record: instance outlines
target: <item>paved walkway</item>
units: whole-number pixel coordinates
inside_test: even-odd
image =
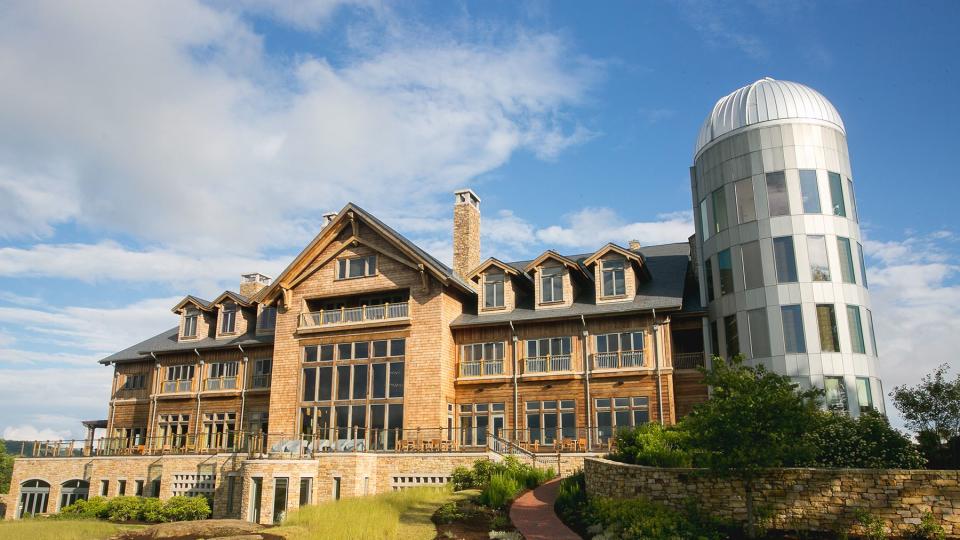
[[[581,537],[574,532],[563,523],[554,512],[554,505],[561,480],[557,478],[546,483],[531,491],[526,492],[515,500],[510,509],[510,518],[515,527],[521,532],[526,540],[581,540]]]

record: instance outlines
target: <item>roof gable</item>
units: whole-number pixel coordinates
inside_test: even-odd
[[[210,303],[215,306],[222,304],[225,300],[230,299],[241,306],[250,307],[254,302],[248,298],[232,291],[225,291]]]
[[[590,266],[598,261],[602,257],[610,252],[614,252],[621,255],[630,260],[632,260],[642,264],[642,256],[636,253],[621,247],[613,243],[608,243],[595,252],[584,260],[583,263],[586,266]]]
[[[467,279],[472,279],[479,275],[492,266],[500,269],[505,273],[509,275],[519,276],[520,272],[515,268],[493,257],[491,257],[476,267],[467,277]]]
[[[172,312],[178,314],[189,304],[191,304],[203,311],[212,312],[214,308],[212,303],[191,295],[187,295],[177,304],[171,309]]]
[[[544,262],[551,259],[556,261],[567,267],[581,269],[578,263],[552,250],[548,250],[525,266],[524,271],[529,272],[534,271],[537,267],[542,266]]]

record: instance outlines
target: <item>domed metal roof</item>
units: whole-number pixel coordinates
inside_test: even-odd
[[[767,77],[739,89],[720,99],[706,119],[700,131],[693,159],[708,145],[725,134],[749,125],[775,120],[795,118],[805,118],[819,120],[834,124],[845,134],[844,124],[836,108],[819,92],[799,83],[777,80]]]

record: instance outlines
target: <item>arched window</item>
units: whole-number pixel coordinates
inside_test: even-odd
[[[33,516],[37,514],[41,514],[46,513],[50,487],[49,483],[38,479],[32,479],[21,483],[20,492],[20,498],[16,517],[21,518],[26,515]]]
[[[61,487],[61,492],[59,508],[61,510],[79,500],[88,498],[89,490],[89,482],[78,479],[65,481]]]

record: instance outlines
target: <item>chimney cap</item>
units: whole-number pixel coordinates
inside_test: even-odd
[[[246,273],[241,275],[241,283],[258,283],[268,285],[272,282],[272,277],[256,272],[252,273]]]
[[[478,206],[481,200],[477,194],[471,188],[462,188],[454,191],[455,199],[455,204],[471,204]]]
[[[631,250],[639,250],[642,246],[639,240],[633,239],[628,242],[629,248]]]

